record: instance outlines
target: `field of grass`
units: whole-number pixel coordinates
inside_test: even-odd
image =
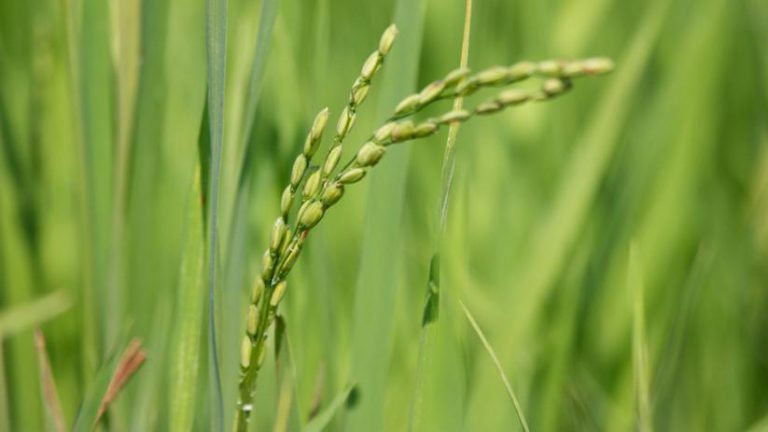
[[[106,393],[115,396],[98,422],[99,431],[232,430],[237,403],[242,341],[251,294],[292,167],[317,112],[328,105],[332,115],[315,163],[321,162],[359,69],[390,23],[398,24],[399,37],[376,77],[345,144],[345,161],[390,114],[401,99],[460,66],[466,39],[465,61],[474,70],[532,60],[610,57],[617,65],[611,74],[580,79],[565,96],[477,118],[418,141],[398,145],[314,227],[289,278],[277,332],[270,332],[251,415],[251,430],[300,431],[496,431],[627,430],[768,431],[768,3],[764,0],[474,0],[466,27],[466,0],[0,0],[0,431],[91,430]],[[463,100],[471,108],[494,94],[483,90]],[[444,100],[429,116],[448,111],[452,102]],[[111,384],[123,374],[129,375],[120,389]]]

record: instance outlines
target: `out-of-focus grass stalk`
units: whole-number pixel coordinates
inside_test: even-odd
[[[416,381],[411,403],[407,430],[412,431],[419,421],[424,375],[424,369],[426,364],[427,350],[430,328],[432,321],[437,319],[440,305],[440,282],[440,251],[447,221],[448,203],[454,177],[455,163],[455,144],[461,122],[455,122],[450,124],[443,158],[441,194],[437,210],[438,225],[432,240],[433,244],[433,252],[430,262],[430,268],[427,285],[428,289],[425,304],[417,355]],[[472,18],[472,0],[465,0],[464,22],[459,65],[459,69],[468,67]],[[453,110],[458,111],[462,109],[464,97],[457,97],[453,103]]]
[[[362,249],[354,297],[352,321],[352,376],[364,390],[366,396],[348,416],[346,426],[348,430],[382,430],[384,421],[383,405],[387,384],[388,366],[391,352],[398,269],[397,249],[400,241],[402,216],[405,192],[405,174],[411,150],[407,147],[391,154],[388,163],[378,168],[376,174],[372,176],[366,195],[377,198],[368,200],[364,225]],[[389,115],[400,99],[416,88],[422,42],[422,35],[427,4],[425,0],[398,0],[395,7],[394,22],[399,28],[398,47],[390,54],[387,68],[383,73],[377,110],[377,118],[382,119]]]
[[[227,4],[227,0],[207,0],[206,17],[206,24],[208,87],[208,115],[210,128],[210,167],[207,198],[208,211],[207,226],[208,231],[207,236],[208,307],[209,313],[210,369],[212,384],[211,404],[212,408],[211,425],[214,430],[224,430],[223,408],[220,367],[218,357],[215,296],[217,284],[218,234],[218,200],[223,138],[224,106],[226,66]]]
[[[650,403],[648,346],[646,338],[644,289],[642,277],[642,269],[639,255],[636,244],[632,244],[630,248],[627,279],[627,284],[632,304],[633,325],[632,338],[632,351],[634,375],[635,399],[637,418],[637,427],[640,432],[652,432],[653,428]]]
[[[506,374],[493,348],[470,312],[461,300],[459,300],[460,305],[464,314],[486,350],[494,364],[504,385],[506,391],[512,403],[521,426],[525,432],[529,432],[529,427],[523,411]]]
[[[70,297],[63,291],[57,291],[23,304],[15,306],[6,310],[0,310],[0,341],[4,338],[11,337],[19,333],[41,325],[45,322],[50,320],[70,308],[72,304]]]
[[[195,173],[187,204],[186,238],[182,258],[177,299],[178,313],[175,323],[174,335],[172,339],[174,343],[169,398],[170,411],[169,415],[170,431],[184,431],[191,430],[194,423],[194,405],[196,400],[201,346],[201,331],[204,320],[204,232],[203,215],[204,211],[200,168]]]
[[[140,21],[141,13],[140,0],[111,0],[110,10],[112,29],[112,55],[115,72],[116,88],[116,144],[114,184],[111,225],[111,248],[106,299],[106,314],[111,318],[106,320],[105,339],[108,345],[114,343],[118,331],[117,326],[123,316],[125,299],[123,292],[125,287],[124,264],[124,233],[130,149],[134,124],[134,111],[139,81],[140,33]]]

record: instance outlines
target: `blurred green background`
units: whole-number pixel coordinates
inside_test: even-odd
[[[277,374],[271,354],[260,380],[253,422],[257,430],[301,430],[313,411],[324,411],[354,383],[354,400],[333,410],[328,430],[507,431],[520,425],[493,363],[457,305],[461,298],[484,330],[516,392],[532,430],[768,430],[768,2],[761,0],[493,0],[473,4],[469,65],[474,69],[524,60],[610,56],[618,65],[613,75],[578,81],[569,95],[545,104],[524,106],[467,122],[459,131],[447,229],[441,241],[440,317],[425,334],[421,324],[436,237],[445,133],[394,149],[363,183],[352,188],[310,236],[305,253],[289,279],[289,290],[282,308],[288,335]],[[221,394],[211,355],[207,270],[210,258],[208,194],[201,200],[195,172],[209,185],[210,170],[198,167],[199,147],[207,161],[205,0],[0,0],[0,431],[56,430],[43,398],[32,331],[42,328],[66,424],[73,424],[83,401],[96,396],[107,362],[135,335],[143,340],[148,360],[119,396],[101,427],[116,431],[229,429],[238,373],[239,347],[250,284],[256,273],[289,171],[315,113],[327,104],[338,115],[361,65],[388,24],[395,21],[402,31],[347,142],[349,155],[403,97],[459,65],[465,3],[460,0],[229,0],[213,309]]]

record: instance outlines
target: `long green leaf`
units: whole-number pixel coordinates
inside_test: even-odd
[[[640,432],[651,432],[653,428],[650,406],[649,372],[648,357],[648,345],[646,337],[644,288],[642,278],[642,269],[636,245],[633,244],[630,249],[628,268],[627,284],[632,304],[633,323],[632,340],[632,349],[637,419],[637,427]]]
[[[483,332],[470,312],[461,300],[459,300],[460,305],[464,314],[486,350],[494,364],[501,378],[508,396],[511,400],[521,426],[525,432],[529,432],[530,429],[521,406],[498,358],[495,351],[485,336]]]
[[[392,152],[371,176],[362,255],[355,296],[353,323],[353,377],[359,384],[362,397],[359,405],[349,414],[347,427],[352,431],[361,430],[377,431],[383,428],[383,403],[387,385],[387,373],[392,344],[393,321],[397,282],[397,268],[399,251],[406,171],[411,147],[403,147]],[[391,112],[399,100],[415,88],[422,40],[423,20],[426,9],[426,2],[422,0],[398,0],[395,13],[395,20],[400,32],[396,46],[388,58],[383,73],[378,113],[380,118]]]
[[[302,430],[304,432],[321,432],[328,426],[336,413],[342,408],[349,398],[355,387],[354,385],[350,385],[334,398],[330,405],[311,420]]]
[[[197,393],[198,373],[200,366],[201,333],[204,313],[204,281],[203,277],[204,253],[204,234],[203,215],[204,211],[200,169],[195,174],[188,202],[186,233],[186,238],[180,272],[179,287],[177,293],[177,306],[178,310],[173,340],[176,345],[173,350],[173,356],[169,397],[170,413],[170,431],[186,431],[192,429],[194,417],[194,407]]]
[[[81,405],[73,427],[73,432],[89,432],[93,430],[107,406],[114,398],[125,383],[141,364],[144,360],[144,354],[137,340],[133,340],[124,352],[119,352],[111,357],[97,372],[94,381],[87,391]]]
[[[221,375],[218,355],[216,321],[216,298],[218,245],[218,200],[223,138],[224,104],[226,68],[227,0],[208,0],[206,12],[206,33],[208,84],[208,119],[210,127],[210,162],[208,205],[208,233],[207,237],[208,283],[209,333],[212,382],[212,424],[214,429],[224,430],[223,404],[221,384]]]
[[[38,326],[62,313],[70,308],[72,304],[71,300],[65,292],[58,291],[20,305],[0,311],[0,339],[13,336],[18,333]]]
[[[440,254],[443,237],[446,228],[449,200],[454,179],[456,144],[460,123],[452,123],[449,128],[442,164],[442,176],[441,194],[436,214],[438,221],[436,233],[432,241],[433,253],[430,262],[426,299],[423,313],[421,333],[418,347],[416,381],[413,397],[411,403],[408,425],[408,430],[413,430],[419,421],[422,399],[422,388],[426,373],[426,367],[428,352],[427,348],[431,324],[438,319],[440,304]],[[465,0],[464,23],[459,68],[468,68],[472,15],[472,0]],[[463,103],[463,97],[454,99],[453,110],[461,110]]]

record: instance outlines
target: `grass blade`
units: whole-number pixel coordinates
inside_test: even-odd
[[[337,411],[339,411],[347,401],[355,388],[354,385],[350,385],[334,398],[330,405],[311,420],[302,430],[304,432],[322,432],[330,423]]]
[[[519,421],[521,426],[525,432],[529,432],[529,427],[519,402],[510,383],[496,354],[495,351],[486,338],[484,334],[474,318],[468,309],[460,299],[459,303],[467,319],[483,345],[485,349],[491,358],[499,374],[509,397],[512,402]]]
[[[458,122],[450,125],[443,157],[441,196],[438,209],[438,229],[433,242],[433,254],[431,259],[427,294],[418,349],[417,362],[416,383],[410,410],[408,431],[412,431],[419,420],[422,397],[422,389],[427,358],[427,343],[429,336],[430,324],[438,318],[440,302],[440,251],[447,220],[449,198],[454,176],[455,164],[455,144],[460,126]],[[466,68],[468,64],[472,16],[472,0],[465,0],[465,6],[464,23],[459,68]],[[463,97],[454,99],[453,110],[457,111],[461,109],[463,104]]]
[[[107,407],[113,402],[131,377],[137,372],[146,359],[146,353],[142,350],[141,342],[137,339],[133,339],[129,344],[119,362],[116,368],[115,372],[100,403],[95,422],[97,423],[106,411]]]
[[[99,370],[93,383],[86,395],[75,422],[73,432],[89,432],[94,428],[106,410],[109,404],[113,401],[130,378],[144,362],[146,355],[142,348],[140,340],[134,339],[129,344],[122,355],[113,357],[106,365]]]
[[[177,298],[178,309],[174,341],[177,345],[173,351],[175,358],[172,362],[171,383],[169,396],[170,414],[170,431],[184,431],[192,429],[194,417],[194,406],[197,394],[198,372],[200,365],[201,333],[204,311],[204,281],[203,277],[204,253],[204,236],[202,195],[200,169],[195,174],[188,204],[186,238],[182,260]]]
[[[364,243],[355,295],[353,320],[354,330],[352,338],[353,376],[359,383],[363,396],[357,408],[349,414],[347,426],[349,430],[380,430],[383,426],[383,400],[386,389],[388,364],[390,355],[397,281],[395,269],[397,262],[405,186],[405,174],[410,153],[410,147],[404,147],[392,152],[371,176],[368,192],[367,214],[363,237]],[[394,20],[400,32],[397,45],[388,56],[387,64],[383,72],[378,112],[380,118],[391,112],[399,100],[415,88],[416,83],[426,2],[422,0],[398,0]]]
[[[72,303],[68,295],[62,291],[58,291],[21,305],[16,306],[7,310],[0,311],[0,339],[10,337],[18,333],[40,325],[52,319],[70,308]]]
[[[40,383],[49,423],[56,432],[62,432],[66,431],[66,422],[63,415],[61,406],[45,344],[45,339],[43,333],[38,329],[34,333],[35,345],[38,356],[38,365],[40,376]]]
[[[507,345],[512,348],[528,330],[527,326],[532,324],[564,264],[567,254],[571,249],[585,220],[617,142],[618,137],[627,119],[631,98],[637,88],[660,31],[670,0],[657,0],[648,9],[626,54],[618,63],[618,67],[611,84],[588,123],[587,128],[576,144],[575,153],[562,174],[562,181],[549,214],[542,222],[535,235],[531,249],[523,268],[524,273],[520,285],[524,290],[523,306],[519,307],[522,314],[516,321],[520,324],[514,328],[520,333],[513,336],[515,343]],[[552,248],[555,244],[561,247]]]
[[[218,202],[223,136],[224,107],[226,64],[227,0],[207,0],[206,17],[206,36],[208,83],[207,113],[210,131],[210,169],[208,201],[208,255],[209,333],[212,382],[213,389],[212,424],[214,429],[223,430],[223,404],[221,384],[221,374],[218,356],[215,305],[217,275],[218,215]]]
[[[637,247],[633,244],[630,249],[628,268],[627,285],[632,303],[633,324],[632,329],[632,350],[635,390],[637,421],[637,427],[640,432],[652,432],[653,428],[650,406],[648,351],[648,346],[646,338],[644,303],[644,289],[641,274],[642,270],[638,255]]]

